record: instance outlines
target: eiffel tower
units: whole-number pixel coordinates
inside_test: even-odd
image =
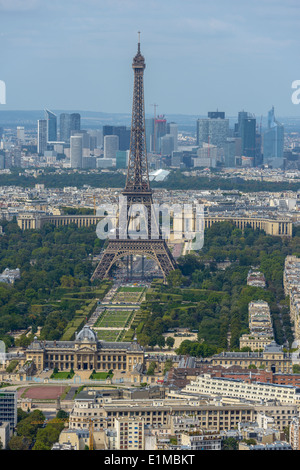
[[[138,255],[151,258],[155,260],[161,271],[165,281],[167,276],[172,270],[176,269],[176,263],[162,235],[158,222],[152,211],[153,205],[152,191],[150,187],[148,169],[146,148],[145,125],[144,96],[143,77],[145,66],[145,61],[140,50],[140,38],[139,36],[137,53],[133,59],[134,81],[132,116],[130,147],[126,185],[122,193],[126,201],[125,213],[126,231],[120,229],[120,217],[117,222],[116,233],[116,237],[110,239],[101,259],[92,275],[91,280],[108,278],[112,266],[119,260],[128,255]],[[133,207],[139,206],[143,208],[144,219],[144,235],[128,237],[128,228],[132,222],[131,211]]]

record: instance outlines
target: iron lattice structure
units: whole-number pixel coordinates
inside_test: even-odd
[[[150,187],[148,170],[146,146],[145,125],[144,94],[143,77],[145,66],[145,61],[140,51],[140,42],[138,42],[138,50],[133,60],[134,80],[131,132],[130,147],[127,176],[126,185],[122,193],[126,200],[126,231],[127,237],[120,229],[120,221],[117,222],[116,233],[116,238],[110,239],[101,259],[96,268],[92,276],[91,280],[108,278],[112,267],[117,261],[128,255],[137,255],[146,256],[155,260],[162,272],[164,279],[172,270],[176,269],[176,263],[165,241],[162,237],[159,224],[152,212],[153,203],[152,192]],[[140,205],[146,214],[146,237],[132,238],[128,238],[128,230],[131,218],[130,210],[133,206]],[[155,231],[156,237],[151,236]]]

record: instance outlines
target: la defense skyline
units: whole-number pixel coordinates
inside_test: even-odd
[[[220,162],[225,167],[240,167],[244,166],[255,167],[263,165],[267,165],[273,168],[281,168],[284,164],[284,126],[275,116],[275,110],[274,105],[268,112],[267,125],[263,127],[262,115],[258,119],[253,112],[243,110],[238,112],[237,118],[227,117],[224,110],[208,111],[206,116],[195,119],[193,131],[196,137],[196,144],[199,148],[195,155],[187,155],[178,148],[178,133],[180,125],[172,120],[168,122],[165,114],[156,114],[156,108],[159,104],[151,104],[154,108],[154,117],[145,113],[146,152],[171,157],[167,165],[173,167],[220,167]],[[57,154],[63,155],[70,160],[70,168],[107,168],[111,167],[124,168],[127,164],[130,145],[130,129],[128,125],[120,123],[116,124],[102,121],[102,143],[99,136],[91,136],[89,131],[98,127],[92,119],[85,118],[85,123],[83,127],[81,112],[61,111],[59,116],[47,107],[44,111],[44,118],[37,121],[37,153],[42,157],[48,156],[49,161],[55,159]],[[101,154],[92,154],[95,148],[104,146],[104,160]],[[189,133],[192,128],[192,123],[189,119]],[[115,163],[117,152],[119,162]],[[100,157],[95,159],[90,156]]]
[[[197,157],[211,159],[202,165],[216,167],[220,156],[220,149],[222,149],[225,167],[246,166],[254,167],[266,164],[276,168],[282,167],[284,154],[284,127],[275,117],[274,107],[268,112],[268,120],[267,127],[262,130],[262,120],[258,121],[253,114],[246,111],[239,111],[236,121],[231,124],[224,111],[209,111],[206,117],[195,119],[194,128],[196,139],[195,143],[199,148]],[[45,109],[46,119],[38,121],[38,153],[42,155],[47,150],[48,144],[54,144],[57,140],[71,146],[71,157],[72,155],[72,142],[82,140],[80,145],[82,149],[99,147],[99,140],[90,148],[90,141],[89,128],[82,130],[80,121],[81,117],[80,113],[60,113],[60,127],[57,123],[57,115]],[[180,152],[178,148],[178,136],[179,126],[175,121],[168,122],[165,115],[157,115],[156,117],[145,117],[145,127],[147,151],[156,154],[174,156],[175,161]],[[126,152],[130,147],[130,127],[125,125],[102,124],[102,145],[104,145],[104,160],[114,159],[119,151]],[[82,150],[79,151],[79,156],[71,160],[71,168],[82,168]],[[198,164],[201,166],[201,159]]]

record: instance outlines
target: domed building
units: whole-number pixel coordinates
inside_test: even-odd
[[[33,361],[37,371],[41,371],[46,368],[51,369],[57,368],[60,371],[68,371],[72,370],[77,371],[87,370],[99,372],[110,371],[119,371],[132,372],[137,365],[142,366],[144,363],[144,349],[136,342],[110,342],[99,340],[96,333],[89,326],[84,326],[80,332],[76,334],[74,341],[40,341],[35,337],[34,341],[29,345],[26,351],[26,361]]]

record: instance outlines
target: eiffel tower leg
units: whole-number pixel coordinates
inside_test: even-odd
[[[137,255],[148,256],[155,260],[160,268],[165,280],[167,276],[172,270],[176,269],[176,263],[165,241],[161,240],[152,241],[150,240],[115,240],[110,242],[104,254],[92,276],[91,280],[102,279],[109,276],[111,267],[117,262],[117,260],[126,256],[132,259],[133,254]],[[131,263],[131,267],[128,267],[132,276],[132,261]]]
[[[91,278],[91,282],[92,281],[96,279],[101,279],[108,278],[109,276],[110,270],[113,265],[114,265],[118,258],[117,259],[116,253],[113,253],[105,252],[102,258],[94,272]]]

